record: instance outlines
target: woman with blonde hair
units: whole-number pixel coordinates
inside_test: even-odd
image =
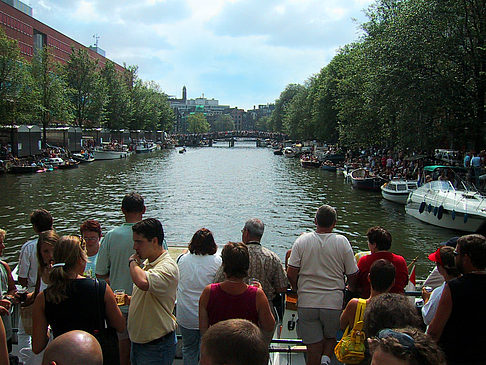
[[[125,321],[118,307],[112,290],[105,282],[82,277],[87,261],[87,256],[84,242],[78,236],[62,236],[56,246],[53,255],[54,262],[49,277],[49,286],[37,296],[34,304],[33,315],[33,329],[32,348],[34,353],[40,353],[46,346],[49,340],[48,325],[52,330],[54,338],[66,332],[73,330],[81,330],[94,334],[105,331],[104,322],[119,332],[125,330]],[[106,353],[107,349],[102,347],[105,363],[113,363],[113,354]]]

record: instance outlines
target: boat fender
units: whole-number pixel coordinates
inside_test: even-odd
[[[442,204],[440,207],[439,205],[437,216],[438,219],[441,220],[443,216],[443,213],[444,209]]]
[[[466,212],[464,215],[464,223],[467,223],[468,219],[468,215]]]
[[[419,213],[423,213],[425,209],[426,205],[425,201],[424,203],[423,201],[420,205],[419,209]]]
[[[455,210],[452,210],[451,215],[452,220],[455,220],[456,214]]]
[[[433,205],[429,204],[427,209],[429,213],[432,211],[432,206]]]
[[[437,216],[438,211],[438,207],[434,207],[433,212],[434,216]]]

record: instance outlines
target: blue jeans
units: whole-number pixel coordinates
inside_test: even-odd
[[[170,335],[160,340],[154,341],[144,344],[134,343],[132,342],[130,359],[132,365],[171,365],[175,357],[177,339],[176,338],[175,331]]]
[[[180,325],[179,326],[182,335],[182,339],[183,343],[182,350],[184,365],[199,365],[200,340],[201,338],[200,331],[195,329],[188,329]]]

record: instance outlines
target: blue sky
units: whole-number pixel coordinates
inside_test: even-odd
[[[25,0],[33,9],[34,17],[86,46],[94,44],[93,34],[99,34],[99,46],[106,51],[106,56],[119,64],[138,65],[140,77],[145,81],[155,80],[167,94],[180,97],[182,86],[186,85],[189,98],[204,97],[218,99],[220,103],[247,109],[259,104],[273,103],[288,83],[303,83],[306,79],[315,74],[331,60],[338,48],[357,39],[360,33],[358,23],[365,19],[364,10],[374,1],[368,0],[141,0],[136,1],[112,0]]]

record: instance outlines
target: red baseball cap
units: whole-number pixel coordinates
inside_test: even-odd
[[[440,254],[440,248],[441,250],[440,246],[435,252],[430,254],[428,257],[428,259],[434,262],[438,263],[438,264],[443,266]]]

